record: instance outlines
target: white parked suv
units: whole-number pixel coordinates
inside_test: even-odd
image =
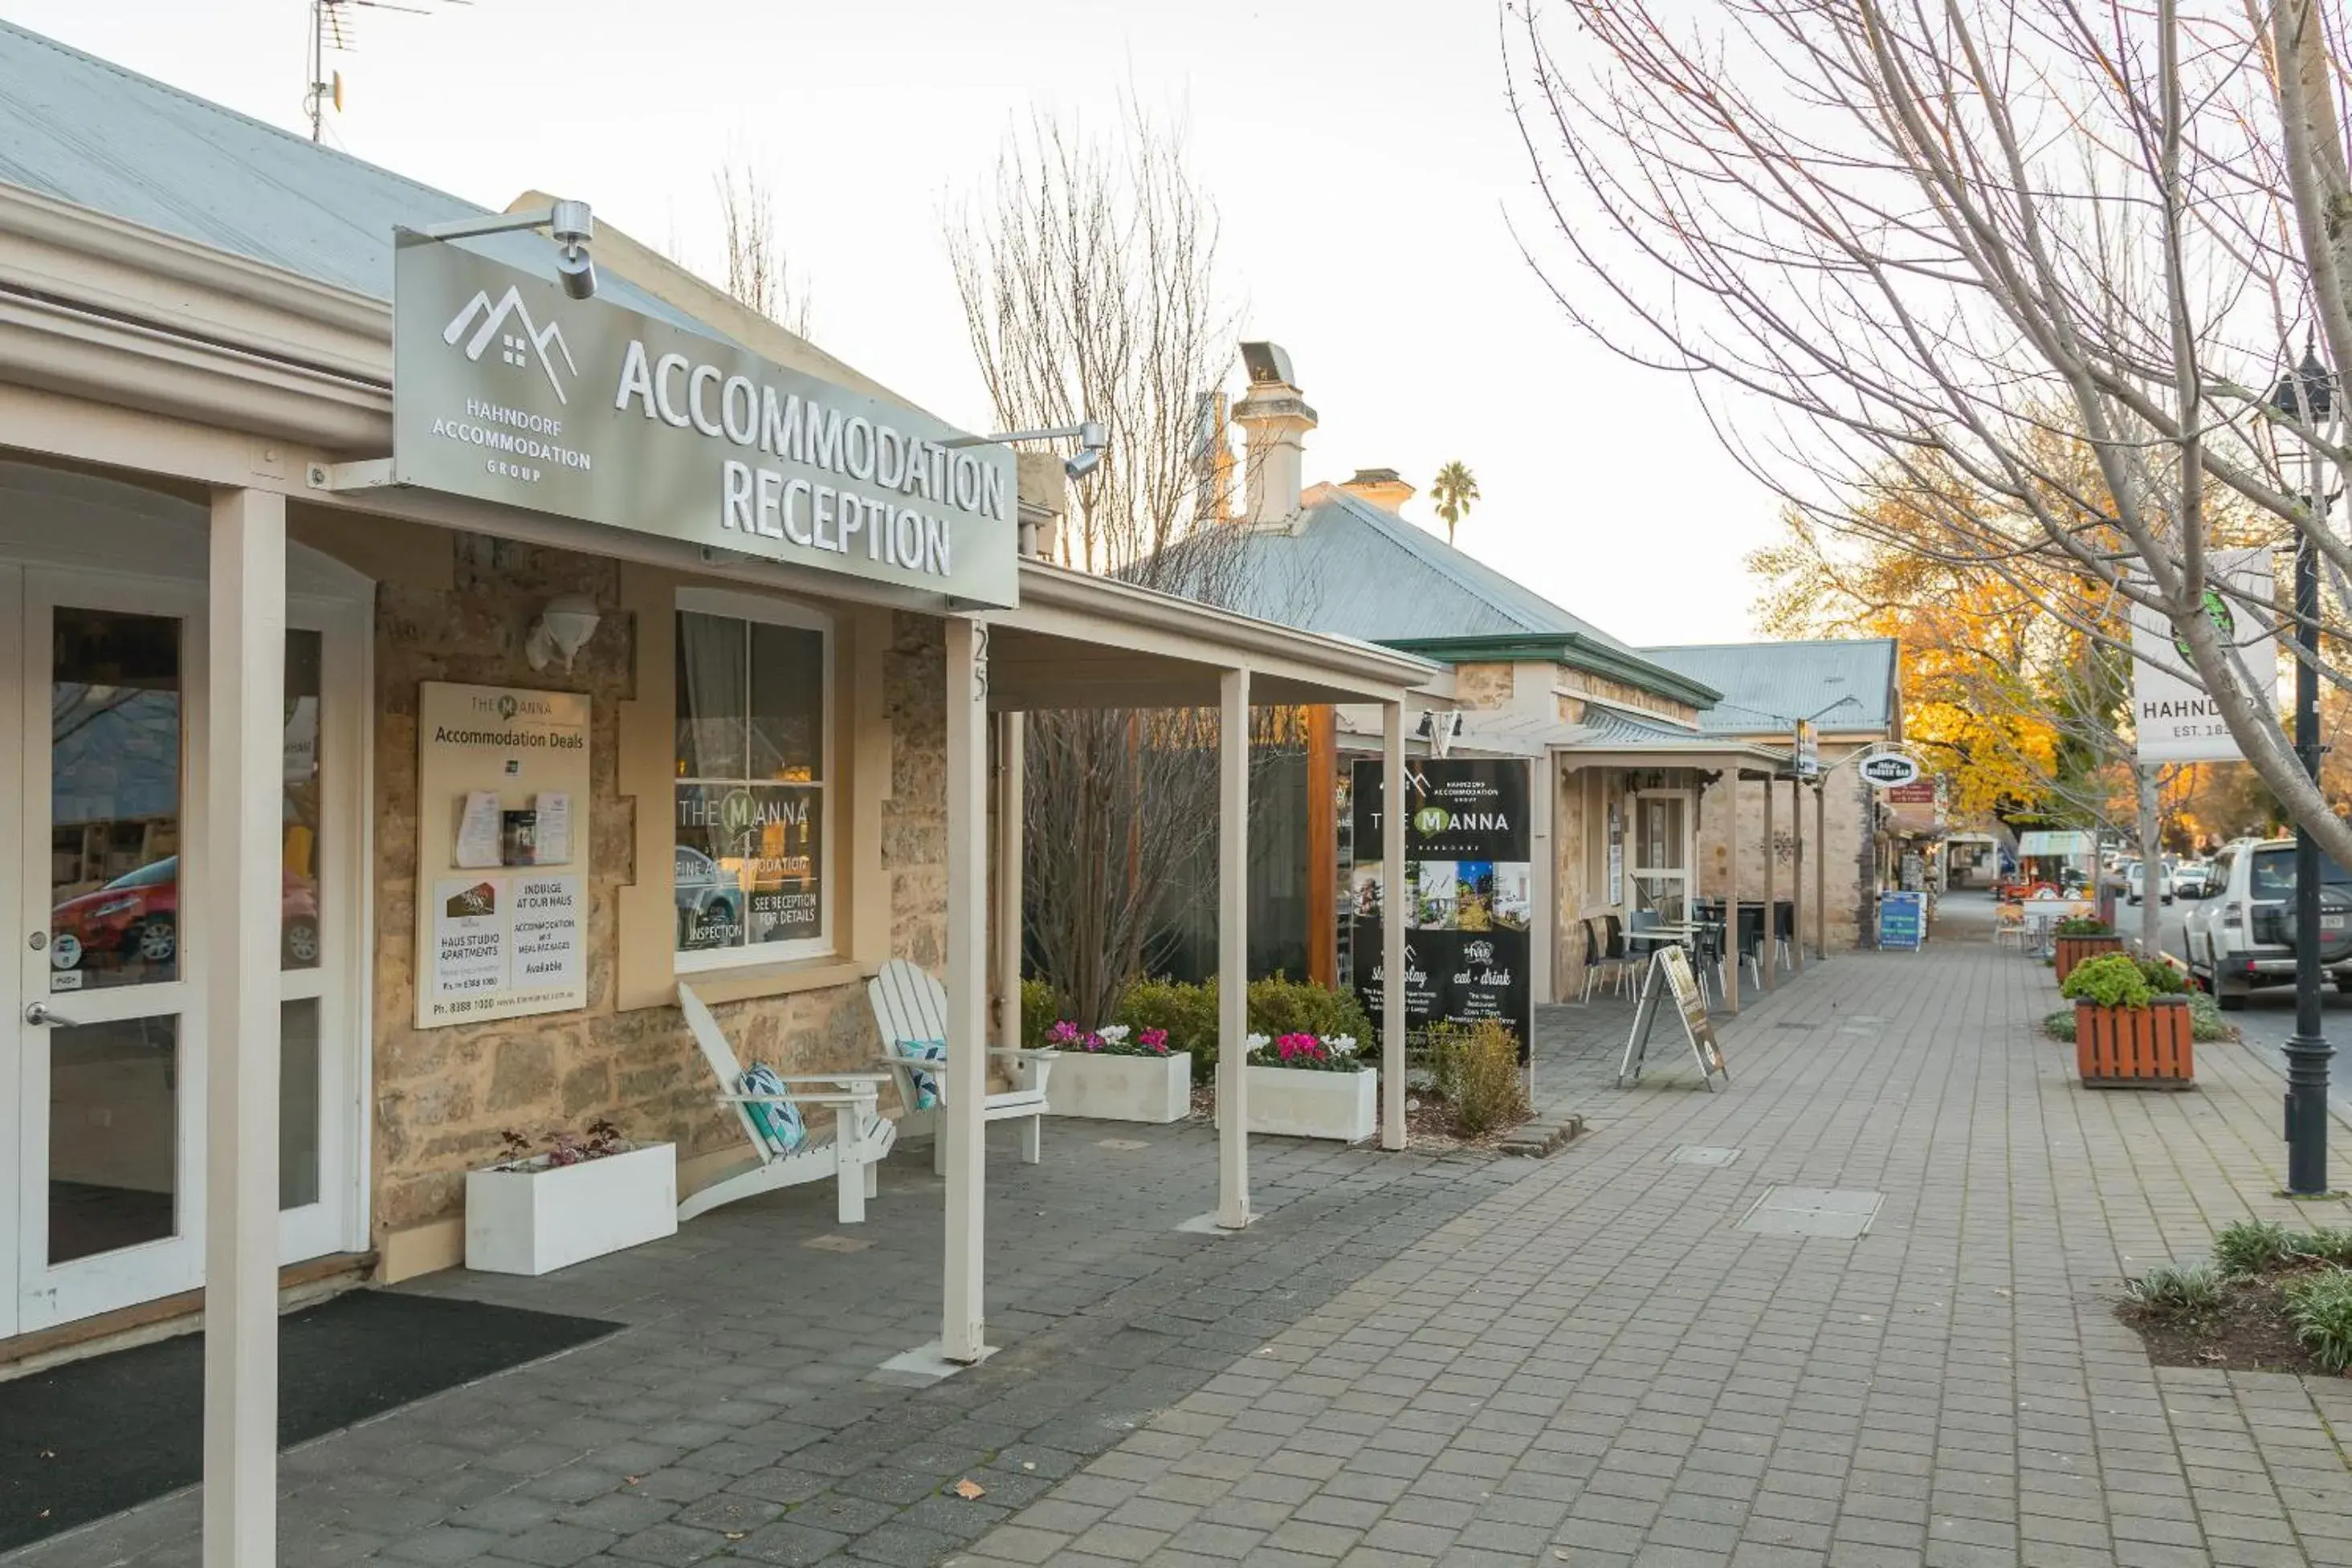
[[[2294,840],[2245,840],[2231,842],[2215,858],[2211,877],[2212,895],[2197,903],[2186,917],[2184,941],[2191,973],[2226,1010],[2241,1008],[2253,987],[2292,984],[2295,965],[2294,900],[2296,887]],[[2320,957],[2326,971],[2340,990],[2352,990],[2352,875],[2322,856]]]
[[[2125,871],[2128,903],[2135,905],[2144,903],[2148,869],[2146,862],[2136,860],[2128,863]],[[2162,904],[2168,904],[2173,902],[2174,895],[2169,868],[2158,861],[2154,869],[2156,890]]]

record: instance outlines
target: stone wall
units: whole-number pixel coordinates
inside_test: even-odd
[[[377,589],[374,770],[373,1229],[378,1239],[462,1216],[464,1174],[494,1157],[509,1128],[534,1139],[609,1117],[632,1138],[677,1142],[681,1163],[740,1146],[739,1124],[712,1103],[717,1087],[676,1008],[616,1009],[617,889],[640,873],[632,862],[635,803],[616,791],[617,706],[634,692],[636,628],[618,612],[618,566],[607,559],[467,535],[425,536],[455,552],[455,569],[446,590],[386,582]],[[431,680],[583,692],[592,699],[587,1006],[580,1011],[422,1030],[415,1027],[418,685]],[[883,681],[893,740],[891,797],[883,812],[883,863],[890,888],[894,951],[936,970],[944,949],[944,787],[943,638],[936,621],[898,614]],[[784,1074],[865,1063],[879,1051],[862,985],[848,984],[736,1003],[715,1009],[741,1061],[768,1062]],[[572,671],[532,672],[521,653],[525,630],[551,594],[584,592],[607,612]],[[835,928],[845,932],[851,911],[835,908]],[[668,930],[631,938],[669,941]]]
[[[1563,772],[1555,803],[1555,894],[1553,990],[1555,999],[1570,1000],[1580,996],[1584,977],[1584,921],[1615,912],[1623,919],[1625,909],[1607,904],[1607,825],[1611,806],[1616,807],[1630,846],[1630,823],[1625,821],[1625,772],[1621,769],[1570,769]],[[1625,891],[1631,896],[1630,871]]]
[[[1855,947],[1872,888],[1868,789],[1850,765],[1826,774],[1826,791],[1828,944],[1832,950]],[[1728,779],[1714,783],[1702,801],[1699,837],[1700,893],[1707,897],[1726,897],[1729,885]],[[1764,785],[1749,779],[1739,786],[1740,894],[1751,900],[1762,897],[1764,872]],[[1790,898],[1796,869],[1788,784],[1773,784],[1775,896]],[[1824,852],[1818,841],[1812,791],[1801,791],[1805,855],[1803,925],[1809,943],[1815,926],[1816,855]],[[1823,745],[1822,759],[1825,769],[1856,748]]]
[[[1566,666],[1559,666],[1557,679],[1559,690],[1558,707],[1559,716],[1574,722],[1583,717],[1579,695],[1588,695],[1672,718],[1686,724],[1696,724],[1697,710],[1690,705],[1636,685]]]
[[[1514,665],[1507,662],[1460,664],[1454,667],[1456,706],[1465,710],[1494,710],[1507,706],[1512,699],[1515,687]]]

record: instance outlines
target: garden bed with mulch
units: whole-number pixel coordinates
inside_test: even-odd
[[[2352,1228],[2294,1231],[2274,1221],[2241,1219],[2216,1233],[2210,1259],[2154,1267],[2127,1283],[2126,1299],[2116,1306],[2117,1318],[2137,1332],[2153,1364],[2239,1371],[2275,1371],[2315,1376],[2344,1376],[2352,1366]]]
[[[1432,1091],[1422,1090],[1407,1096],[1407,1148],[1413,1152],[1443,1154],[1471,1150],[1496,1154],[1526,1124],[1498,1128],[1473,1136],[1463,1135],[1457,1129],[1457,1113],[1453,1106]],[[1216,1113],[1214,1084],[1195,1085],[1192,1092],[1191,1113],[1194,1120],[1213,1123]]]
[[[2137,1333],[2152,1364],[2236,1371],[2272,1371],[2335,1377],[2301,1343],[2287,1313],[2283,1287],[2288,1274],[2224,1281],[2221,1304],[2210,1311],[2184,1316],[2164,1316],[2128,1301],[2116,1307],[2117,1317]]]

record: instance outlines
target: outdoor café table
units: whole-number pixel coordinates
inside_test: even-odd
[[[2090,907],[2084,901],[2061,898],[2035,898],[2021,904],[2028,937],[2028,949],[2035,956],[2051,956],[2054,952],[2054,926],[2061,919],[2089,913]]]

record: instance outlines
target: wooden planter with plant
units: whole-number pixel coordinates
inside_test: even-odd
[[[2062,987],[2062,995],[2075,1003],[2077,1071],[2084,1087],[2188,1089],[2194,1083],[2192,1021],[2187,997],[2172,971],[2119,952],[2092,957],[2076,966]]]
[[[2063,985],[2078,966],[2090,958],[2123,951],[2123,938],[2103,921],[2092,916],[2074,916],[2059,922],[2053,929],[2056,978]]]

